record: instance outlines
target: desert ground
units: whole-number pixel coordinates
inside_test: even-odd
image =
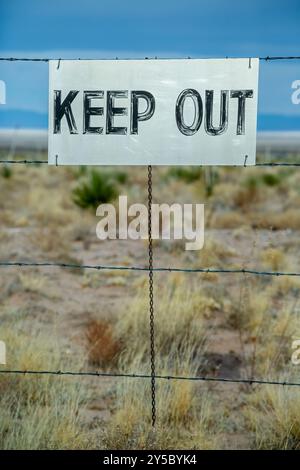
[[[0,374],[0,449],[300,449],[300,387],[196,381],[157,380],[157,427],[152,430],[150,380],[142,378],[55,376]],[[1,370],[101,371],[149,374],[149,334],[148,273],[141,271],[102,271],[73,268],[0,266],[0,339],[7,345],[7,364],[0,366]],[[291,364],[293,340],[300,339],[299,307],[300,277],[236,273],[202,273],[154,272],[154,291],[157,374],[237,379],[242,378],[299,382],[299,366]],[[186,251],[182,240],[158,240],[154,242],[154,267],[173,267],[251,269],[270,272],[299,272],[300,189],[300,170],[294,167],[199,168],[193,167],[172,168],[153,167],[153,200],[157,203],[205,203],[205,244],[200,251]],[[45,165],[0,165],[0,262],[55,262],[79,265],[148,266],[148,240],[99,240],[96,236],[96,207],[100,202],[115,201],[119,195],[127,195],[129,204],[147,202],[147,167],[107,168],[49,167]],[[297,155],[276,155],[275,161],[300,161]],[[46,155],[20,154],[13,157],[47,159]],[[266,156],[258,155],[258,161],[264,161]]]

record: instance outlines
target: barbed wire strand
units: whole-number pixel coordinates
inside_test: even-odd
[[[152,377],[151,374],[111,372],[89,371],[73,371],[51,370],[6,370],[0,369],[0,374],[32,375],[44,375],[67,376],[80,376],[122,378],[140,378],[148,379]],[[206,376],[188,376],[166,375],[156,374],[154,379],[167,380],[180,380],[195,381],[218,382],[245,384],[271,385],[292,386],[299,387],[300,383],[287,381],[270,380],[251,378],[230,378]]]
[[[38,165],[43,164],[48,164],[48,160],[0,160],[0,163],[5,164],[34,164]]]
[[[254,165],[252,166],[263,167],[300,167],[300,163],[298,162],[290,162],[292,163],[284,162],[260,162],[262,163],[257,163]],[[250,165],[245,165],[246,167],[250,167]]]
[[[146,59],[147,60],[151,59],[151,57],[139,58],[130,59],[130,58],[119,58],[117,57],[97,59],[81,58],[31,58],[25,57],[21,58],[17,57],[0,57],[0,61],[4,61],[15,62],[15,61],[22,62],[48,62],[54,60],[59,61],[66,60],[64,61],[77,60],[79,61],[84,60],[142,60]],[[266,61],[293,60],[300,60],[300,56],[266,56],[257,58],[262,61]],[[194,60],[190,57],[186,57],[182,58],[178,58],[177,60],[189,59]],[[161,58],[161,60],[172,60],[167,58]],[[153,60],[157,60],[157,56],[152,58]],[[227,60],[230,57],[226,57]],[[248,58],[249,57],[243,57]],[[174,60],[174,58],[171,59]],[[198,58],[193,58],[196,59]]]
[[[300,167],[300,162],[260,162],[262,163],[257,163],[254,165],[248,165],[243,163],[242,165],[230,165],[230,167],[238,168],[245,167],[249,168],[258,167]],[[22,164],[37,165],[46,164],[48,165],[48,160],[0,160],[0,164],[15,164],[19,165]],[[48,166],[54,167],[56,166],[54,165],[50,165]],[[199,164],[198,166],[204,166],[200,164]],[[57,167],[59,166],[58,164]]]
[[[281,276],[300,277],[300,272],[276,271],[264,271],[247,268],[195,268],[173,267],[152,267],[151,270],[154,272],[175,272],[198,273],[237,274],[245,274],[277,277]],[[78,264],[58,262],[33,262],[11,261],[0,261],[0,267],[52,267],[76,269],[110,270],[131,271],[141,271],[150,272],[150,267],[148,266],[129,266],[97,265]]]

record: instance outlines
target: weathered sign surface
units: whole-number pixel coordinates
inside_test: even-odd
[[[258,79],[259,59],[242,59],[116,60],[50,61],[49,98],[49,164],[73,165],[244,165],[246,160],[247,165],[255,165]]]

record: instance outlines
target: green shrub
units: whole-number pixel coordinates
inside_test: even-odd
[[[116,198],[118,194],[114,181],[106,175],[95,170],[91,170],[88,175],[86,179],[77,186],[73,191],[73,199],[75,203],[81,208],[96,207],[102,203],[106,203]]]

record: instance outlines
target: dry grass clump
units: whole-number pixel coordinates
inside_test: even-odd
[[[73,218],[77,211],[75,211],[71,202],[69,202],[70,198],[68,194],[66,196],[66,191],[59,190],[58,192],[56,188],[49,188],[42,186],[36,186],[27,194],[27,207],[30,212],[32,217],[37,220],[40,226],[62,226],[72,222]]]
[[[33,166],[25,168],[20,167],[14,172],[14,177],[10,182],[12,187],[6,188],[6,194],[10,196],[5,201],[5,208],[9,209],[13,215],[12,219],[15,223],[24,220],[23,226],[39,226],[43,232],[43,238],[47,237],[48,231],[57,230],[61,233],[66,226],[75,223],[81,211],[75,205],[72,200],[72,195],[71,191],[74,183],[70,177],[70,169],[61,167],[58,172],[56,168],[44,167],[35,168]],[[42,237],[37,237],[35,241],[43,243]],[[55,239],[58,245],[62,237],[61,236]],[[81,213],[81,221],[83,216]]]
[[[219,429],[212,411],[211,403],[203,386],[190,381],[157,380],[157,411],[158,421],[155,431],[152,430],[149,404],[151,395],[150,380],[144,379],[129,379],[116,382],[114,405],[112,417],[102,434],[102,445],[109,449],[166,449],[185,448],[210,449],[216,446],[216,435]],[[165,284],[156,284],[155,288],[159,294],[155,306],[155,321],[156,371],[158,375],[196,376],[204,362],[205,346],[208,332],[204,322],[206,316],[219,307],[215,300],[206,296],[189,282],[186,277],[180,275],[165,279]],[[89,327],[90,345],[95,343],[98,363],[114,366],[117,352],[117,365],[120,372],[143,374],[150,374],[149,355],[149,318],[148,295],[143,291],[133,301],[131,305],[113,324],[95,322]]]
[[[69,254],[71,246],[70,245],[70,239],[68,231],[63,226],[59,225],[50,225],[39,229],[30,235],[30,241],[35,245],[35,249],[37,248],[42,251],[45,256],[54,256],[59,257],[60,255]]]
[[[210,317],[212,312],[219,309],[220,305],[215,300],[189,284],[183,276],[179,275],[168,279],[164,285],[155,284],[155,288],[158,295],[155,307],[155,335],[156,347],[161,356],[168,356],[175,346],[178,352],[187,345],[194,350],[196,356],[202,351],[206,342],[208,332],[207,327],[204,323],[205,319]],[[113,324],[108,321],[93,321],[88,324],[86,334],[89,360],[94,364],[107,367],[126,362],[129,368],[136,357],[145,358],[149,355],[149,301],[147,293],[144,289],[136,297],[128,308],[117,319]]]
[[[251,204],[259,202],[261,198],[261,191],[259,186],[258,181],[255,177],[249,177],[244,183],[242,187],[238,189],[233,198],[234,205],[243,211],[247,210]]]
[[[119,271],[105,272],[104,271],[100,272],[90,272],[87,270],[85,270],[81,282],[81,286],[84,288],[88,288],[97,289],[102,286],[127,286],[128,271],[125,271],[120,274],[119,275]],[[125,263],[122,264],[125,265]]]
[[[274,230],[284,230],[288,229],[299,230],[300,228],[300,220],[299,209],[292,208],[288,208],[280,212],[274,212],[270,210],[266,212],[261,213],[257,213],[251,218],[255,219],[256,226],[262,229],[268,229],[272,228]]]
[[[260,326],[264,318],[266,318],[266,313],[269,307],[269,298],[265,291],[259,292],[254,295],[251,295],[251,290],[244,285],[241,290],[240,297],[238,300],[232,300],[234,301],[227,306],[228,323],[235,329],[245,331],[251,334]]]
[[[299,337],[299,320],[296,300],[290,298],[283,301],[278,296],[278,280],[274,279],[274,283],[264,283],[263,290],[258,288],[254,281],[248,290],[244,285],[241,295],[241,300],[236,318],[237,322],[235,327],[240,330],[240,334],[246,367],[244,372],[246,377],[262,378],[266,380],[287,381],[298,381],[292,375],[289,370],[291,366],[292,342],[295,337]],[[263,386],[251,390],[248,397],[250,404],[246,406],[244,413],[246,417],[248,429],[254,432],[254,438],[253,447],[260,449],[300,449],[300,425],[298,409],[300,404],[299,392],[296,388],[275,386]]]
[[[78,415],[79,407],[83,405],[86,399],[82,386],[76,381],[57,376],[39,376],[10,374],[0,376],[0,408],[1,412],[0,429],[0,449],[67,449],[82,448],[88,446],[88,431],[82,427]],[[1,328],[1,339],[7,344],[7,365],[8,369],[27,370],[58,370],[64,368],[72,368],[72,365],[63,360],[56,346],[50,342],[48,337],[42,336],[37,330],[24,333],[22,324],[14,324],[14,326]]]
[[[157,425],[153,432],[151,425],[151,415],[149,406],[151,393],[149,379],[129,380],[119,383],[116,392],[116,408],[108,428],[103,434],[103,442],[105,447],[109,449],[209,449],[216,448],[219,425],[213,413],[212,404],[206,389],[192,382],[172,381],[157,381]],[[161,358],[158,359],[158,367],[161,372],[167,370],[169,375],[195,375],[196,366],[188,348],[184,354],[184,358],[177,358],[172,367]],[[134,364],[134,368],[141,372],[150,373],[138,358]]]
[[[268,375],[273,371],[281,372],[291,360],[291,346],[293,337],[298,328],[298,321],[297,317],[293,311],[286,308],[281,309],[273,316],[267,314],[266,317],[257,328],[251,338],[253,347],[252,352],[253,375],[263,376]]]
[[[114,337],[113,325],[107,321],[101,320],[92,320],[87,324],[86,336],[88,351],[88,358],[90,363],[96,366],[105,367],[114,366],[117,360],[121,350],[121,342]]]
[[[270,268],[274,271],[278,271],[279,269],[283,269],[286,265],[285,255],[283,251],[279,249],[275,248],[271,248],[264,250],[262,254],[262,259],[264,263],[264,265]]]
[[[199,259],[201,268],[212,267],[221,267],[227,259],[236,256],[237,252],[233,249],[225,245],[227,244],[222,244],[211,239],[212,240],[207,240],[203,248],[199,252]]]
[[[284,277],[275,278],[272,283],[271,288],[273,291],[273,295],[276,296],[282,297],[287,295],[288,294],[294,294],[298,297],[300,290],[300,281],[298,277],[282,276]]]
[[[224,211],[216,211],[212,216],[209,224],[209,228],[222,229],[234,229],[239,228],[242,226],[249,225],[249,219],[244,215],[236,211],[232,210],[228,210]]]
[[[226,304],[226,311],[229,323],[240,332],[241,346],[245,356],[244,359],[248,369],[247,375],[254,376],[263,376],[277,370],[279,374],[290,360],[292,339],[299,330],[299,322],[297,314],[297,305],[293,299],[287,300],[283,302],[278,301],[277,296],[278,293],[272,283],[268,284],[264,283],[263,289],[254,281],[242,286],[239,302],[233,301]]]
[[[40,275],[42,274],[34,273],[29,274],[27,273],[19,273],[18,278],[21,284],[22,289],[26,292],[29,292],[42,294],[45,290],[46,283],[46,279],[45,278]]]
[[[155,329],[156,347],[161,355],[168,355],[174,346],[179,350],[187,345],[199,351],[203,349],[208,332],[204,320],[211,312],[220,308],[219,304],[212,298],[204,294],[201,290],[194,287],[188,281],[186,277],[180,275],[163,279],[166,283],[156,283],[154,289],[157,294],[155,306]],[[141,355],[146,357],[149,351],[149,309],[147,292],[143,292],[136,297],[127,311],[120,315],[115,325],[116,337],[125,342],[123,348],[122,355],[126,354],[127,359],[129,363],[137,356]]]
[[[245,414],[249,428],[255,433],[254,442],[254,447],[260,449],[293,450],[300,450],[300,417],[299,413],[300,401],[300,397],[298,389],[293,387],[273,386],[264,386],[251,394],[250,399],[250,405],[246,407]],[[288,377],[285,375],[278,380],[289,381]]]

